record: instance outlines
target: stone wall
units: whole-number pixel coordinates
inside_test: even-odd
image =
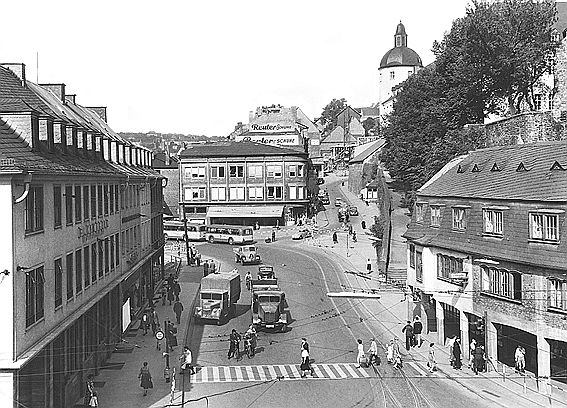
[[[548,141],[553,140],[566,139],[566,133],[563,125],[555,121],[551,112],[526,112],[520,114],[508,117],[485,125],[487,147],[532,143],[540,141]]]

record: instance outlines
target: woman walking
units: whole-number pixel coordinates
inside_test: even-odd
[[[149,388],[153,388],[152,377],[148,367],[148,363],[144,361],[143,365],[140,370],[138,377],[140,380],[140,385],[144,390],[144,394],[142,395],[146,396],[147,395],[147,391]]]
[[[357,346],[358,350],[357,359],[357,363],[356,368],[361,368],[362,364],[365,360],[365,355],[363,345],[363,343],[361,339],[358,339],[357,341],[358,345]]]
[[[460,370],[462,365],[461,360],[461,348],[459,338],[456,338],[454,343],[453,346],[453,356],[454,360],[453,364],[455,369]]]
[[[432,373],[437,370],[437,365],[435,357],[434,343],[430,343],[430,346],[428,354],[428,360],[427,365],[430,372]]]
[[[306,375],[307,370],[313,374],[311,369],[310,366],[309,353],[306,347],[302,347],[301,356],[302,361],[300,367],[301,376],[303,379]]]

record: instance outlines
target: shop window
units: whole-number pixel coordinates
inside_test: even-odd
[[[25,272],[26,280],[26,327],[28,327],[40,320],[44,318],[44,269],[43,266],[32,270]]]
[[[25,233],[30,234],[43,231],[43,219],[44,221],[43,212],[44,204],[43,191],[43,187],[39,186],[31,186],[29,189],[28,194],[25,200]]]
[[[55,310],[62,306],[62,299],[63,277],[62,264],[62,260],[63,259],[59,258],[54,261],[54,294]]]
[[[563,311],[567,311],[567,280],[554,278],[548,278],[548,305],[550,308],[559,309]]]
[[[559,242],[559,219],[558,214],[542,213],[529,213],[530,229],[530,239],[546,242],[554,243]]]
[[[62,193],[61,186],[57,185],[53,185],[53,194],[54,216],[54,228],[60,228],[62,225]]]
[[[484,293],[491,294],[514,300],[521,300],[521,274],[517,272],[493,267],[481,266],[481,288]]]

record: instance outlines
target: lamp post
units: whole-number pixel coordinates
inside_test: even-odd
[[[185,216],[183,220],[184,228],[184,239],[185,241],[186,251],[187,265],[190,265],[189,245],[188,239],[187,224],[187,219]]]

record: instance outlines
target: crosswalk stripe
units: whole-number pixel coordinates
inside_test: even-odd
[[[350,364],[344,364],[344,368],[352,375],[350,376],[356,377],[354,378],[358,377],[358,376],[353,367],[352,368]]]
[[[237,382],[238,381],[243,381],[243,374],[242,367],[235,367],[236,375]]]
[[[361,367],[361,368],[356,369],[356,370],[360,376],[367,378],[371,377],[370,376],[370,375],[366,370]]]
[[[324,378],[325,376],[324,372],[322,372],[321,367],[320,365],[312,365],[311,367],[315,375],[315,377],[320,378]]]
[[[218,369],[217,371],[213,366],[212,374],[214,375],[212,375],[214,382],[218,382],[220,381],[220,377]]]
[[[346,378],[347,376],[342,369],[341,369],[339,364],[333,364],[332,366],[337,372],[340,378]]]
[[[259,367],[255,366],[252,367],[253,376],[253,380],[256,381],[260,381],[261,378],[259,372]]]
[[[285,366],[286,371],[287,371],[290,378],[299,378],[300,376],[300,374],[297,366],[295,365],[289,365]]]
[[[278,377],[277,373],[276,372],[274,367],[272,366],[267,366],[270,377],[270,379],[274,379]]]

